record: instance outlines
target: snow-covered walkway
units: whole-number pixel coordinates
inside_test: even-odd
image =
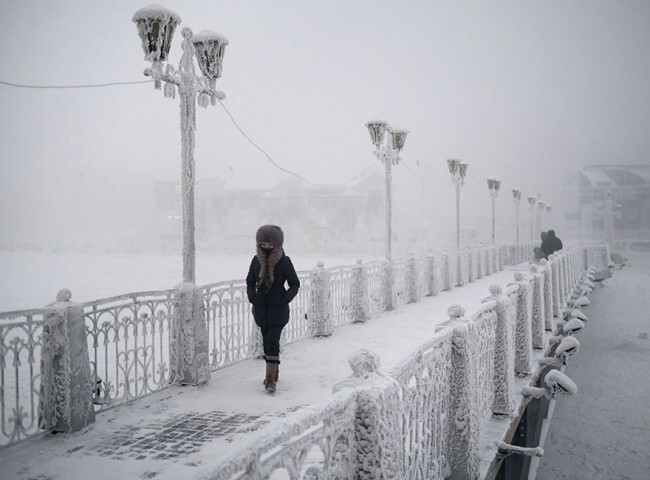
[[[577,382],[579,389],[574,397],[560,400],[556,406],[544,448],[545,452],[538,470],[537,480],[571,479],[575,480],[650,479],[650,337],[650,253],[629,253],[630,265],[617,272],[593,293],[591,305],[586,311],[590,321],[578,337],[583,349],[570,360],[565,372]]]
[[[283,353],[277,394],[271,396],[263,390],[264,363],[260,360],[248,360],[213,373],[208,385],[201,387],[174,387],[154,394],[133,404],[115,408],[99,415],[96,423],[84,432],[69,436],[47,436],[0,452],[0,479],[89,479],[190,478],[201,471],[201,465],[242,449],[259,435],[301,407],[323,402],[331,392],[333,385],[349,376],[348,355],[360,348],[369,348],[381,356],[383,371],[389,371],[434,334],[435,325],[448,319],[446,311],[451,304],[461,304],[469,314],[479,309],[481,300],[489,295],[488,286],[494,282],[504,287],[513,280],[513,271],[527,269],[526,265],[512,267],[459,288],[426,298],[415,304],[401,305],[397,310],[376,316],[364,324],[351,324],[337,328],[331,337],[308,339],[289,346]]]

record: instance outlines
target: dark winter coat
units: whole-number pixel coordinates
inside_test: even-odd
[[[259,282],[261,263],[257,256],[253,257],[246,280],[248,298],[253,307],[253,314],[256,324],[260,327],[264,325],[283,326],[288,323],[290,313],[289,304],[297,294],[300,287],[300,282],[290,258],[283,254],[275,266],[273,272],[273,281],[269,288],[266,284]],[[285,281],[289,287],[285,290]]]
[[[557,251],[562,250],[563,246],[562,242],[560,238],[556,237],[554,230],[549,230],[547,236],[543,241],[541,247],[543,253],[545,258],[548,258],[548,256]]]

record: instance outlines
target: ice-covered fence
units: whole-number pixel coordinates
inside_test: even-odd
[[[416,479],[442,478],[447,460],[447,421],[449,417],[449,390],[451,366],[451,330],[433,335],[433,340],[427,342],[400,364],[392,370],[391,375],[399,383],[402,423],[401,431],[404,463],[404,473],[403,478]]]
[[[89,385],[96,397],[98,411],[150,394],[176,382],[171,364],[176,340],[172,337],[180,289],[133,293],[85,303],[83,307],[93,379],[102,382]],[[392,265],[385,262],[372,262],[366,265],[328,269],[331,298],[331,320],[336,327],[353,321],[363,321],[367,315],[384,311],[387,306],[387,291],[393,292],[390,305],[415,301],[427,295],[436,295],[438,291],[486,274],[489,263],[489,247],[476,246],[460,253],[448,252],[395,260]],[[38,431],[37,411],[42,323],[42,310],[0,313],[0,348],[2,435],[0,445],[10,445]],[[227,281],[201,287],[210,368],[214,370],[262,354],[260,334],[253,321],[244,281]],[[300,272],[301,289],[291,305],[291,319],[283,334],[282,345],[311,337],[315,332],[310,310],[315,298],[312,294],[311,272]],[[513,248],[517,255],[516,262],[528,259],[533,244]],[[582,256],[588,260],[597,256],[590,251]],[[501,266],[495,262],[493,253],[493,269]]]
[[[494,384],[493,380],[494,360],[496,333],[496,302],[490,300],[478,311],[471,317],[476,327],[475,331],[474,346],[477,363],[478,387],[478,402],[480,415],[483,416],[490,414],[494,397]]]
[[[256,334],[258,329],[254,324],[246,289],[246,284],[244,280],[235,282],[220,282],[202,287],[203,292],[206,324],[208,333],[210,366],[214,370],[251,357],[260,352],[261,348],[261,340]],[[291,334],[295,336],[295,332],[303,326],[297,321]]]
[[[41,372],[40,367],[40,358],[44,320],[44,309],[0,313],[0,424],[1,430],[0,449],[38,434],[43,422],[39,420],[38,409]]]
[[[224,456],[216,463],[202,467],[206,473],[205,478],[212,480],[240,480],[278,478],[289,479],[340,479],[357,478],[357,448],[355,434],[355,421],[357,405],[355,392],[349,390],[335,394],[324,404],[310,407],[306,407],[281,423],[272,425],[260,439],[233,454]]]
[[[174,289],[165,291],[141,292],[88,302],[83,304],[91,366],[95,382],[100,390],[98,397],[100,409],[108,408],[152,393],[168,386],[173,382],[170,376],[170,355],[169,348],[174,310],[177,305],[177,293]]]

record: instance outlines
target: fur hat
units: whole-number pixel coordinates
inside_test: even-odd
[[[258,246],[263,242],[271,243],[276,246],[282,246],[284,238],[283,232],[279,226],[273,225],[264,225],[257,230],[256,237],[256,242]]]

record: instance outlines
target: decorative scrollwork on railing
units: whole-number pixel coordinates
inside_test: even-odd
[[[44,426],[38,414],[39,395],[41,374],[40,369],[40,354],[44,320],[43,309],[9,312],[0,314],[0,449],[7,447],[38,434]]]
[[[370,304],[370,312],[371,314],[383,311],[384,309],[384,296],[383,273],[383,265],[379,262],[372,262],[367,264],[368,285]]]
[[[87,302],[83,304],[91,366],[95,383],[94,400],[99,411],[149,394],[167,387],[173,382],[169,375],[170,350],[169,349],[172,318],[176,303],[175,290],[141,292]]]
[[[261,437],[259,441],[245,452],[239,452],[229,456],[211,466],[206,467],[212,480],[244,480],[250,478],[275,478],[308,479],[342,479],[355,478],[357,466],[355,436],[355,416],[357,405],[354,392],[349,390],[335,394],[324,404],[294,413],[290,419]]]
[[[496,340],[496,325],[497,315],[495,302],[487,302],[472,318],[476,326],[476,337],[474,340],[476,347],[476,357],[478,361],[478,389],[480,412],[480,417],[483,418],[490,415],[494,393],[493,373],[494,367],[494,352]]]
[[[405,471],[402,478],[417,479],[443,478],[447,460],[447,421],[449,414],[449,387],[451,367],[451,329],[436,335],[432,341],[428,342],[393,370],[392,375],[397,381],[401,390],[402,424],[402,439]]]
[[[339,326],[354,321],[354,314],[352,302],[352,283],[354,279],[353,272],[354,267],[350,266],[343,266],[329,269],[330,275],[330,284],[333,314],[334,326]]]

